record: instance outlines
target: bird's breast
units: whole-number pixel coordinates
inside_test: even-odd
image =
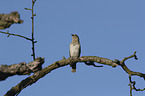
[[[73,45],[75,44],[70,44],[70,57],[74,58],[78,58],[80,54],[79,55],[80,51],[79,53],[80,49],[80,45],[79,44]]]

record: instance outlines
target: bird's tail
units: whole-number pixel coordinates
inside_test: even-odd
[[[71,66],[72,67],[71,72],[74,73],[76,72],[76,63],[72,63]]]

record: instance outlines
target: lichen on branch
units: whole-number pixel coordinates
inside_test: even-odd
[[[17,11],[13,11],[15,12],[11,12],[10,14],[0,14],[0,29],[4,29],[9,28],[12,24],[16,23],[21,24],[19,23],[23,23],[23,20],[20,19],[20,15]]]
[[[14,87],[13,87],[4,95],[7,96],[13,96],[20,93],[23,89],[30,85],[34,84],[36,82],[41,78],[42,78],[49,73],[54,70],[60,68],[64,66],[66,66],[72,63],[77,63],[78,65],[78,62],[82,62],[86,64],[88,66],[93,65],[91,66],[97,67],[104,67],[102,66],[96,66],[95,63],[95,62],[100,64],[103,65],[101,64],[106,65],[114,67],[113,68],[119,65],[120,66],[122,67],[125,72],[129,74],[129,76],[135,75],[138,76],[145,78],[145,74],[138,72],[131,71],[125,64],[124,61],[133,57],[137,58],[135,54],[128,57],[125,57],[122,61],[116,60],[118,59],[113,60],[101,57],[95,56],[83,56],[76,59],[67,58],[66,60],[64,56],[63,59],[55,62],[46,67],[41,70],[36,72],[31,76],[23,80]]]
[[[68,59],[63,58],[62,60],[58,61],[55,62],[46,67],[41,70],[36,72],[31,76],[23,80],[14,87],[13,87],[4,95],[7,96],[13,96],[20,93],[22,90],[28,86],[33,84],[38,81],[38,80],[46,75],[52,71],[58,68],[69,65],[70,64],[76,62],[76,63],[79,62],[85,62],[83,63],[88,62],[96,62],[101,64],[108,65],[114,67],[116,67],[118,64],[113,61],[115,60],[111,60],[109,59],[96,56],[83,56],[77,59],[75,59],[67,58]],[[94,67],[94,64],[93,65]]]
[[[44,62],[44,58],[38,57],[39,58],[35,58],[37,59],[31,62],[26,64],[25,62],[19,63],[20,64],[6,65],[1,65],[0,68],[0,81],[4,80],[10,76],[17,75],[29,75],[31,73],[38,71],[42,69],[42,65]]]

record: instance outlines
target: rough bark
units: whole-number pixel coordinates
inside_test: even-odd
[[[7,96],[14,96],[19,94],[22,90],[28,86],[33,84],[39,80],[39,79],[43,77],[47,74],[56,69],[61,67],[66,66],[72,63],[83,62],[87,65],[91,65],[95,67],[103,67],[101,66],[97,66],[93,63],[95,62],[100,64],[107,65],[114,67],[116,67],[118,65],[122,67],[124,71],[128,73],[130,76],[134,75],[142,77],[145,79],[145,74],[138,72],[130,71],[132,70],[128,69],[124,62],[126,60],[133,57],[136,57],[135,53],[134,55],[132,55],[127,58],[125,58],[121,61],[117,60],[118,59],[112,60],[109,59],[96,56],[83,56],[77,59],[73,59],[69,58],[67,59],[63,58],[62,60],[58,61],[55,62],[47,67],[46,67],[41,70],[36,72],[31,76],[23,80],[18,84],[14,87],[13,87],[4,95]]]
[[[9,13],[11,14],[0,14],[0,29],[4,29],[9,28],[12,24],[16,23],[20,23],[18,24],[23,23],[23,20],[20,20],[20,14],[16,11],[14,12]]]
[[[35,58],[37,59],[31,62],[26,64],[25,62],[19,63],[20,64],[6,65],[1,65],[0,68],[0,81],[4,80],[9,77],[15,75],[30,75],[28,74],[33,73],[42,69],[42,65],[44,62],[44,58],[38,57],[39,58]]]

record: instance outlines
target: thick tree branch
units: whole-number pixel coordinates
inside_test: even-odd
[[[16,11],[14,12],[9,13],[11,14],[0,14],[0,29],[4,29],[9,28],[12,24],[16,23],[20,23],[18,24],[23,23],[23,20],[20,20],[20,14]]]
[[[30,73],[38,71],[42,69],[42,65],[44,62],[44,58],[43,58],[37,57],[39,58],[35,58],[37,59],[31,62],[26,64],[25,62],[19,63],[20,64],[6,65],[1,65],[0,68],[0,81],[4,80],[10,76],[17,75],[23,75],[30,74]]]
[[[36,72],[31,76],[23,80],[17,85],[16,86],[11,88],[5,95],[6,96],[15,96],[15,95],[20,93],[23,89],[30,85],[34,84],[36,82],[41,78],[45,76],[47,74],[56,69],[61,67],[66,66],[72,63],[83,62],[84,62],[87,66],[88,64],[88,63],[86,64],[86,62],[91,62],[92,65],[93,64],[94,67],[94,63],[92,63],[93,62],[100,63],[98,64],[108,65],[114,67],[116,67],[118,65],[125,66],[125,64],[122,65],[122,62],[116,59],[114,60],[112,60],[105,58],[94,56],[83,56],[77,59],[73,59],[69,58],[65,59],[63,56],[63,59],[59,61],[57,61],[53,63],[47,67],[46,67],[41,70]],[[135,73],[134,75],[140,76],[142,73],[143,76],[141,77],[145,78],[143,73],[135,72],[129,70],[129,69],[122,67],[126,72],[131,74],[132,72],[132,74]],[[140,75],[138,75],[139,73]]]
[[[52,64],[47,67],[46,67],[39,71],[34,73],[33,75],[23,80],[17,85],[16,86],[11,88],[5,95],[6,96],[14,96],[19,93],[22,91],[20,90],[22,90],[28,86],[34,83],[39,80],[39,79],[43,77],[47,74],[56,69],[61,67],[66,66],[72,63],[77,62],[96,62],[101,64],[108,65],[113,67],[117,67],[115,66],[119,65],[115,63],[114,60],[112,60],[105,58],[94,56],[82,56],[80,60],[80,58],[76,59],[73,59],[73,60],[70,58],[67,59],[63,58],[62,60],[58,61],[56,61],[56,62]]]

